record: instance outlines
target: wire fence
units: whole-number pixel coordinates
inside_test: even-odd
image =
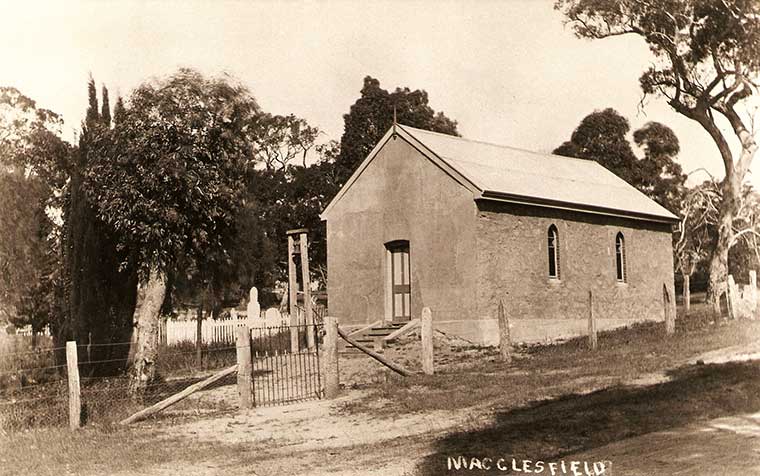
[[[236,346],[227,344],[208,344],[201,347],[199,352],[192,343],[182,342],[177,345],[159,347],[156,370],[157,378],[142,387],[137,396],[130,392],[130,378],[128,371],[133,359],[129,342],[104,344],[77,344],[82,424],[91,425],[115,423],[147,406],[154,404],[206,378],[213,373],[236,363]],[[0,432],[5,433],[43,427],[63,427],[69,425],[68,402],[69,398],[65,346],[8,351],[8,347],[0,356]],[[180,403],[175,414],[205,412],[228,408],[223,401],[195,398]],[[235,384],[236,378],[233,374],[217,382],[209,389]]]

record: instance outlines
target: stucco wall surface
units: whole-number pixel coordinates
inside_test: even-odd
[[[439,318],[469,315],[474,306],[476,278],[475,261],[475,236],[477,208],[471,193],[402,139],[398,138],[389,141],[345,194],[333,207],[327,218],[328,280],[329,310],[342,324],[368,323],[386,317],[385,310],[387,272],[385,243],[395,240],[408,240],[410,244],[412,316],[419,316],[423,306],[430,306]]]

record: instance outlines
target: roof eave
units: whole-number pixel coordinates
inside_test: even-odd
[[[486,190],[479,195],[475,197],[475,200],[487,200],[529,205],[601,215],[612,216],[644,221],[671,224],[675,224],[680,220],[674,215],[669,216],[655,215],[627,210],[622,210],[596,206],[539,198]]]

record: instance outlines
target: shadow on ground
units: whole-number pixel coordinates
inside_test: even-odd
[[[669,372],[670,381],[650,386],[618,386],[588,394],[573,394],[511,410],[497,413],[492,424],[482,429],[450,433],[433,444],[434,451],[416,467],[420,475],[490,474],[480,470],[448,470],[446,457],[504,458],[511,463],[511,458],[547,461],[555,461],[569,455],[648,433],[678,428],[698,421],[760,411],[760,361],[687,366]],[[510,474],[493,468],[493,474]]]

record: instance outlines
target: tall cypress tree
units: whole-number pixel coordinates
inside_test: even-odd
[[[99,218],[84,191],[93,143],[104,139],[106,129],[103,115],[99,113],[94,81],[90,78],[88,85],[89,104],[85,117],[80,138],[78,154],[71,174],[64,215],[65,225],[63,254],[65,282],[67,286],[67,321],[64,333],[58,338],[73,339],[82,345],[89,343],[98,344],[91,348],[91,359],[93,363],[84,369],[85,375],[111,375],[125,369],[129,345],[102,345],[128,342],[131,336],[133,315],[136,302],[137,274],[131,269],[120,269],[120,265],[124,260],[126,251],[118,251],[110,228]],[[104,112],[107,111],[107,93],[104,87]],[[85,356],[80,356],[80,361],[86,364]]]
[[[85,127],[89,127],[94,124],[99,120],[98,103],[95,82],[92,76],[90,76],[88,82],[88,108],[86,114],[85,123]]]
[[[121,96],[118,96],[114,108],[113,122],[115,126],[121,123],[124,119],[126,115],[126,110]]]
[[[102,102],[101,121],[106,127],[110,128],[111,124],[111,116],[109,99],[107,86],[103,85],[102,90]]]

